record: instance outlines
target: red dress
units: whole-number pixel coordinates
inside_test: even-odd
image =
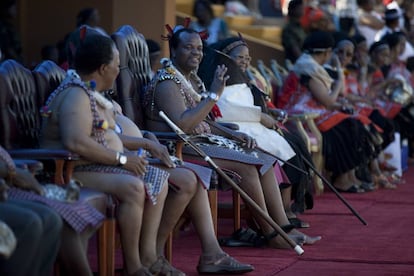
[[[375,106],[381,113],[384,116],[391,119],[394,119],[396,115],[400,112],[402,107],[400,104],[389,101],[384,100],[380,98],[376,98],[374,102]],[[374,86],[385,81],[384,75],[380,69],[377,69],[373,74],[370,86]]]

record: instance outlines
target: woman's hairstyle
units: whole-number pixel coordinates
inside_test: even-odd
[[[160,52],[161,50],[159,43],[154,40],[150,39],[146,39],[146,43],[148,47],[149,53],[150,55],[154,53]]]
[[[80,41],[79,45],[76,47],[76,51],[74,57],[74,68],[78,73],[83,74],[90,74],[94,72],[98,69],[103,65],[108,64],[112,61],[113,57],[113,52],[115,45],[111,38],[109,37],[97,34],[89,34],[84,36]]]
[[[387,34],[380,40],[384,40],[387,43],[390,48],[391,49],[395,48],[402,40],[404,37],[405,39],[405,34],[402,32],[394,32],[392,33]]]
[[[411,56],[407,58],[406,65],[407,70],[411,73],[413,73],[414,71],[414,56]]]
[[[315,31],[308,35],[305,40],[303,46],[303,50],[310,54],[315,53],[319,53],[324,52],[329,49],[332,49],[335,45],[335,41],[333,37],[329,32],[319,31]]]
[[[366,40],[365,36],[364,36],[360,34],[355,34],[350,38],[354,41],[355,45],[358,45],[363,42],[366,42]]]
[[[297,16],[297,8],[303,6],[303,1],[301,0],[293,0],[289,2],[288,7],[288,15],[289,17],[293,17]]]
[[[389,46],[386,41],[382,40],[378,41],[377,41],[372,44],[369,49],[369,54],[371,55],[375,53],[384,49],[389,49]]]
[[[80,44],[86,35],[93,35],[91,34],[102,35],[97,30],[87,25],[81,25],[83,26],[77,28],[76,30],[69,34],[65,40],[64,45],[64,49],[68,63],[70,69],[74,67],[74,63],[76,51]]]
[[[244,39],[239,36],[240,37],[232,37],[218,41],[210,46],[215,49],[224,53],[224,54],[228,54],[234,49],[239,46],[243,45],[247,47],[248,47],[247,44]]]
[[[193,6],[193,15],[196,16],[197,10],[199,6],[203,6],[208,12],[212,19],[213,17],[214,19],[214,13],[211,4],[208,0],[196,0]]]
[[[370,0],[357,0],[357,4],[358,6],[362,6],[368,4]]]
[[[95,8],[85,8],[81,10],[80,10],[78,14],[77,13],[76,22],[76,27],[79,27],[83,25],[88,24],[88,22],[93,14],[96,10]]]

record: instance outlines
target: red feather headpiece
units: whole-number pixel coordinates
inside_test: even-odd
[[[168,24],[165,25],[166,29],[167,29],[168,33],[167,35],[161,35],[162,39],[165,40],[170,40],[174,33],[183,28],[189,28],[191,22],[191,18],[190,17],[186,17],[184,20],[184,21],[183,25],[178,25],[173,28]],[[199,32],[200,37],[202,40],[206,40],[208,37],[209,36],[207,30],[202,30],[204,31]]]

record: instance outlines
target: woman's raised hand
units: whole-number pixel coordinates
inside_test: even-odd
[[[215,72],[213,81],[211,85],[210,90],[214,92],[218,95],[221,96],[222,93],[226,84],[226,81],[231,77],[227,75],[226,75],[228,68],[224,65],[218,65]]]

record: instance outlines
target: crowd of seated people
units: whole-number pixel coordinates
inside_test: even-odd
[[[329,68],[330,78],[335,80],[333,87],[327,87],[330,97],[327,102],[321,102],[324,108],[341,110],[344,117],[344,113],[352,113],[352,117],[356,117],[363,122],[364,127],[370,129],[368,137],[372,141],[374,149],[370,157],[353,167],[354,172],[347,173],[353,182],[364,189],[355,189],[349,184],[344,187],[340,183],[342,178],[334,176],[336,187],[341,190],[359,192],[372,190],[371,182],[377,187],[396,188],[397,181],[395,175],[383,171],[391,171],[396,169],[383,161],[390,157],[383,153],[385,148],[394,141],[394,132],[400,133],[402,138],[412,143],[412,116],[408,112],[412,105],[412,82],[411,75],[406,66],[411,47],[409,40],[411,28],[401,26],[410,26],[410,23],[389,25],[391,21],[403,21],[408,18],[411,12],[412,1],[402,1],[406,11],[399,10],[397,1],[392,1],[393,5],[382,5],[369,0],[365,1],[348,1],[346,6],[342,3],[336,7],[332,6],[333,10],[337,9],[337,13],[328,12],[320,6],[314,4],[319,1],[306,2],[299,0],[294,0],[289,2],[289,22],[284,29],[282,43],[290,52],[298,47],[292,47],[293,43],[301,46],[301,50],[290,54],[287,58],[298,58],[300,53],[303,60],[309,53],[315,61],[315,50],[305,48],[303,42],[315,32],[325,31],[332,36],[332,47],[321,47],[318,53],[326,52],[330,55],[324,60],[318,61],[322,67]],[[348,26],[336,25],[335,29],[325,28],[333,24],[318,25],[322,19],[336,22],[343,9],[358,10],[352,17],[352,24]],[[293,77],[290,75],[288,84],[278,95],[278,107],[301,109],[289,98],[293,92],[291,85]],[[296,70],[301,70],[301,63],[292,68],[299,80],[302,93],[313,89]],[[319,122],[319,127],[325,137],[325,130]],[[305,16],[306,10],[310,15],[319,14],[319,16]],[[342,87],[337,86],[339,82],[343,82]],[[295,99],[303,103],[305,99]],[[314,101],[317,96],[312,95]],[[328,52],[334,51],[331,56]],[[304,74],[309,77],[309,72]],[[339,60],[335,61],[337,55]],[[324,152],[325,158],[328,154]],[[412,150],[410,145],[410,155]],[[394,154],[399,155],[399,151]],[[332,172],[332,168],[327,170]],[[307,27],[312,26],[311,30]]]
[[[187,211],[200,238],[202,250],[197,269],[199,273],[245,273],[254,270],[253,266],[239,262],[223,251],[215,236],[206,189],[211,171],[191,148],[183,146],[183,162],[174,163],[169,155],[175,150],[161,144],[152,132],[142,132],[132,120],[123,115],[121,107],[104,92],[112,88],[119,72],[119,54],[111,37],[83,26],[73,33],[77,38],[69,48],[69,67],[66,78],[47,100],[43,111],[42,148],[67,149],[82,157],[75,165],[74,176],[86,186],[111,195],[118,200],[117,217],[127,275],[186,275],[168,263],[163,254],[168,236],[183,213]],[[288,235],[297,244],[315,244],[321,237],[311,237],[296,229],[310,227],[307,223],[300,220],[295,212],[300,213],[306,210],[305,193],[312,193],[309,178],[291,165],[309,173],[308,162],[312,163],[310,156],[300,137],[283,127],[282,123],[266,112],[266,106],[256,106],[255,98],[262,92],[247,79],[245,73],[250,64],[250,55],[247,42],[241,37],[227,38],[210,45],[204,45],[199,32],[186,26],[169,31],[168,37],[170,58],[163,60],[162,67],[153,77],[145,92],[143,104],[148,131],[171,131],[170,127],[157,113],[161,110],[182,129],[193,137],[199,147],[215,160],[219,166],[233,171],[240,176],[240,186]],[[293,65],[290,76],[296,77],[297,87],[285,87],[276,93],[289,95],[280,107],[289,112],[312,112],[318,114],[317,125],[323,136],[323,152],[326,172],[330,173],[333,184],[341,192],[361,193],[380,188],[396,189],[399,180],[384,171],[393,169],[380,164],[385,157],[383,151],[394,139],[396,130],[411,140],[414,119],[410,114],[411,102],[397,102],[387,94],[391,88],[403,90],[414,82],[402,57],[408,37],[402,32],[391,32],[368,45],[369,38],[362,35],[338,35],[330,29],[319,29],[322,24],[307,23],[308,28],[300,29],[300,18],[305,7],[301,0],[291,0],[289,6],[290,28],[298,28],[297,47],[291,54]],[[247,206],[252,214],[256,229],[267,246],[274,248],[286,248],[290,246],[253,206]],[[56,258],[60,240],[55,238],[44,264],[38,260],[39,271],[51,271],[52,260]],[[227,57],[226,63],[215,57],[203,64],[203,56],[215,51]],[[218,127],[214,121],[223,121],[237,123],[240,131]],[[91,275],[91,269],[82,262],[79,275]],[[54,216],[56,231],[63,231],[58,215]],[[147,156],[160,160],[161,164],[150,165]],[[323,11],[318,9],[317,16],[308,17],[320,21]],[[23,203],[15,203],[19,210],[27,208]],[[13,229],[14,223],[1,216]],[[360,6],[367,5],[368,1],[357,1]],[[312,6],[306,10],[311,13],[318,7]],[[329,14],[323,14],[323,20],[330,20]],[[16,249],[15,258],[19,258],[20,251]],[[297,206],[292,210],[292,198]],[[45,213],[54,213],[50,207]]]

